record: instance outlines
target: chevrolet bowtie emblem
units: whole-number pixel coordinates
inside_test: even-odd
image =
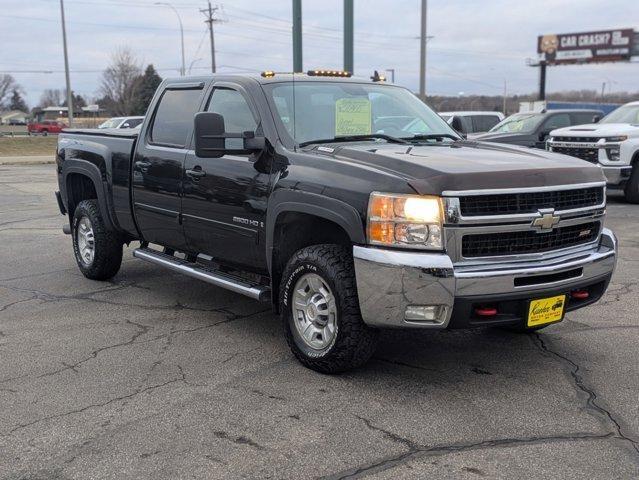
[[[548,231],[552,230],[554,226],[558,224],[560,220],[559,216],[554,214],[554,210],[546,211],[541,211],[540,209],[539,213],[541,216],[533,221],[532,224],[533,227],[537,227],[541,231]]]

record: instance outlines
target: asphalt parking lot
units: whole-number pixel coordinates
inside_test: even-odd
[[[0,479],[354,478],[639,478],[639,206],[625,204],[618,194],[610,194],[607,224],[620,236],[620,262],[609,291],[601,303],[567,315],[566,320],[531,337],[494,330],[383,333],[379,352],[367,367],[341,376],[323,376],[298,365],[285,343],[280,322],[265,305],[133,259],[127,250],[121,272],[109,283],[86,280],[77,269],[53,194],[56,186],[54,165],[0,166]]]

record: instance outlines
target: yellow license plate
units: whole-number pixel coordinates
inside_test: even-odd
[[[564,308],[566,297],[565,295],[560,295],[552,297],[534,300],[530,301],[527,323],[528,328],[560,321],[563,317]]]

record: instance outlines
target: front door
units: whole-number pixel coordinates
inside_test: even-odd
[[[220,262],[242,268],[259,270],[265,268],[263,246],[260,251],[259,246],[263,244],[267,202],[270,185],[270,168],[265,166],[257,154],[235,155],[225,155],[219,158],[198,158],[193,150],[189,150],[185,159],[182,216],[187,245],[190,251],[210,255]],[[241,87],[227,83],[214,85],[206,110],[224,116],[226,133],[238,133],[258,130],[260,122],[257,110]],[[241,142],[241,139],[227,139],[227,148],[241,148],[241,145],[231,145],[230,142]]]
[[[140,136],[133,163],[132,181],[135,218],[144,240],[149,242],[176,249],[183,250],[185,246],[184,232],[180,223],[181,193],[182,179],[187,142],[190,137],[195,113],[199,110],[203,94],[202,86],[185,88],[178,84],[175,88],[167,87],[159,102],[145,136]]]

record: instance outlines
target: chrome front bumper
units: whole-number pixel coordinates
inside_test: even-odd
[[[482,297],[530,293],[531,298],[545,291],[570,290],[593,281],[610,277],[616,265],[617,241],[612,231],[603,229],[599,244],[595,248],[550,259],[531,262],[496,263],[463,267],[453,265],[452,261],[445,253],[421,253],[354,246],[353,251],[360,307],[363,319],[370,326],[388,328],[431,328],[442,329],[448,327],[457,298],[471,298],[480,301]],[[444,307],[444,313],[438,321],[407,321],[404,317],[408,305],[438,305]],[[560,274],[564,272],[571,273],[579,272],[564,280]]]

